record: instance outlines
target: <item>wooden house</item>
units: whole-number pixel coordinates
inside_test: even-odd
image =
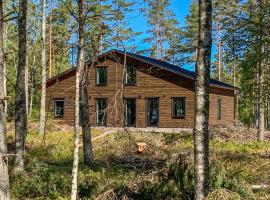
[[[194,123],[195,103],[195,95],[194,91],[195,77],[195,73],[163,61],[131,53],[124,52],[119,50],[112,50],[99,56],[95,64],[87,63],[89,70],[89,83],[88,90],[89,96],[90,122],[91,126],[125,127],[123,126],[143,128],[148,127],[173,128],[192,128]],[[47,90],[46,103],[47,111],[52,113],[55,120],[59,120],[72,125],[74,121],[75,74],[77,68],[73,68],[47,80]],[[233,125],[234,121],[234,100],[238,89],[228,84],[212,79],[210,81],[210,124]]]

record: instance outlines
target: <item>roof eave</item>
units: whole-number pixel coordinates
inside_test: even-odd
[[[241,92],[240,91],[240,89],[236,87],[230,86],[223,86],[211,83],[209,85],[213,87],[218,87],[219,88],[232,90]]]
[[[151,65],[156,66],[163,69],[170,71],[170,72],[178,74],[186,78],[188,78],[192,80],[196,80],[195,79],[194,77],[180,72],[175,70],[166,68],[161,65],[159,65],[155,63],[148,61],[144,60],[140,58],[135,57],[129,54],[125,54],[128,56],[134,59],[136,59],[142,62],[147,63]],[[73,71],[77,69],[78,68],[74,67],[62,73],[51,78],[47,79],[46,84],[59,78],[64,75]],[[240,92],[240,89],[236,87],[230,86],[223,86],[211,83],[208,85],[215,87],[226,89],[233,90]],[[113,52],[116,52],[123,55],[123,52],[120,51],[116,49],[113,49],[100,55],[96,58],[98,59],[109,54]],[[87,64],[91,63],[91,61],[89,60],[84,63]]]
[[[166,68],[161,65],[158,65],[149,61],[146,61],[142,59],[138,58],[135,57],[131,55],[126,55],[128,56],[141,61],[142,62],[147,63],[151,65],[159,67],[166,70],[170,71],[174,73],[176,73],[183,76],[187,78],[193,79],[194,81],[194,77],[188,75],[183,73],[177,72],[177,71]],[[117,53],[123,54],[123,53],[117,50],[112,50],[117,52],[119,52]]]
[[[163,69],[167,70],[180,75],[190,79],[194,80],[196,79],[192,76],[186,75],[188,74],[181,73],[177,71],[163,67],[162,65],[158,65],[154,63],[147,61],[144,60],[139,58],[135,58],[134,56],[130,55],[128,55],[128,56],[141,61],[142,62],[148,63],[148,64],[159,67]],[[240,89],[232,86],[223,86],[211,83],[209,85],[211,86],[225,89],[234,90],[240,91]],[[115,49],[113,50],[111,50],[111,51],[115,51],[121,54],[123,54],[123,53]],[[110,53],[110,50],[109,52],[107,53]]]

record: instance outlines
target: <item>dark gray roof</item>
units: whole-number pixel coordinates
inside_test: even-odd
[[[192,79],[195,80],[195,72],[191,71],[175,65],[171,64],[167,62],[152,58],[141,55],[136,54],[128,52],[126,52],[119,50],[115,49],[111,51],[113,51],[117,52],[121,54],[127,53],[125,54],[133,58],[150,64],[167,70]],[[210,79],[210,85],[228,88],[234,90],[238,90],[240,89],[231,85],[214,79]]]

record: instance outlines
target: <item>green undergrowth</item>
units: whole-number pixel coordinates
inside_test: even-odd
[[[166,199],[192,199],[194,195],[193,174],[193,138],[191,133],[185,132],[172,134],[164,133],[139,133],[117,132],[96,140],[93,144],[95,160],[91,168],[83,165],[82,148],[80,148],[80,161],[78,183],[78,192],[80,199],[147,199],[151,200]],[[10,175],[12,199],[69,199],[71,182],[71,173],[73,157],[73,131],[61,132],[51,132],[46,134],[45,145],[38,133],[34,131],[28,134],[26,146],[26,172],[17,176]],[[208,199],[270,199],[270,191],[252,192],[251,184],[269,184],[270,165],[270,158],[263,155],[270,150],[270,143],[264,143],[227,140],[210,140],[210,164],[211,168],[210,175],[211,192]],[[138,155],[136,149],[136,142],[145,142],[147,146],[143,154]],[[92,130],[92,138],[99,136],[103,132],[96,130]],[[12,134],[10,132],[9,143],[11,143]]]

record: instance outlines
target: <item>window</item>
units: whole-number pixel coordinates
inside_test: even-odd
[[[101,86],[106,86],[107,84],[107,67],[97,67],[96,70],[96,85]]]
[[[64,99],[57,99],[53,100],[53,106],[54,108],[53,107],[54,117],[57,118],[63,118],[64,114]]]
[[[125,126],[136,126],[136,99],[132,98],[129,98],[125,99]]]
[[[125,71],[125,85],[135,85],[136,83],[136,67],[133,65],[127,65]]]
[[[221,114],[222,116],[221,109],[221,99],[218,99],[217,106],[217,119],[220,120],[221,120]]]
[[[105,110],[107,107],[107,100],[105,99],[96,99],[96,124],[99,126],[106,126],[107,118],[107,116]]]
[[[185,98],[183,97],[176,97],[172,98],[172,118],[181,118],[181,119],[185,118]]]

